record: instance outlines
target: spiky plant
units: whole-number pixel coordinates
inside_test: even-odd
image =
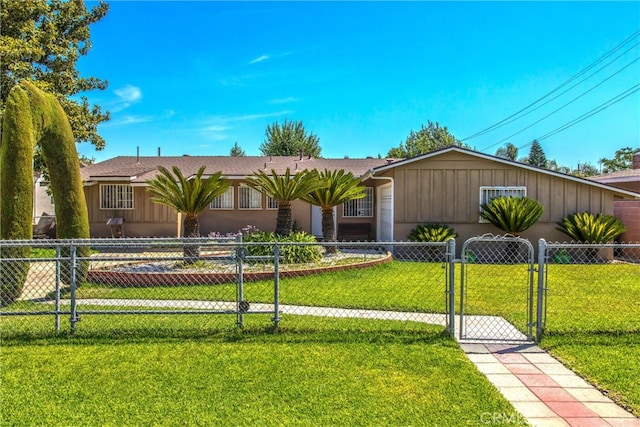
[[[333,213],[334,207],[356,199],[364,198],[366,194],[359,178],[355,177],[351,172],[346,172],[342,169],[333,171],[326,169],[321,172],[314,170],[311,173],[315,175],[315,179],[323,184],[321,188],[318,188],[308,194],[301,197],[301,199],[311,204],[321,208],[322,216],[322,226],[323,240],[329,242],[334,242],[337,240],[335,223]],[[328,253],[334,253],[338,249],[334,246],[326,246],[324,250]]]
[[[208,207],[212,200],[226,191],[230,184],[229,180],[221,176],[221,172],[217,172],[204,179],[202,177],[206,166],[201,167],[191,180],[184,176],[178,167],[172,167],[173,173],[162,166],[158,166],[159,175],[154,178],[146,181],[148,186],[147,191],[152,194],[152,201],[172,208],[184,215],[183,228],[185,237],[200,237],[198,216],[204,209]],[[184,251],[185,263],[194,262],[199,256],[199,246],[185,246]]]
[[[602,213],[595,215],[585,211],[581,213],[575,213],[564,218],[558,225],[557,229],[571,237],[574,241],[585,243],[604,243],[612,241],[626,231],[626,227],[623,222],[611,215]]]
[[[408,236],[408,241],[419,242],[444,242],[450,239],[457,237],[457,233],[451,228],[445,224],[431,223],[423,224],[417,226],[411,230]]]
[[[270,175],[261,170],[254,172],[254,174],[246,179],[246,184],[250,187],[277,200],[278,208],[276,227],[276,234],[283,236],[287,236],[291,233],[292,225],[291,203],[295,200],[300,199],[319,188],[324,184],[317,180],[315,175],[306,170],[306,169],[293,175],[288,167],[284,174],[279,174],[272,169]]]
[[[502,196],[497,198],[492,199],[489,203],[482,204],[480,214],[482,218],[488,221],[506,233],[514,236],[518,236],[537,222],[543,213],[543,207],[536,200],[525,197]]]

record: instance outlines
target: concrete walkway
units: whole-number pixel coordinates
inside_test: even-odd
[[[467,356],[525,418],[533,427],[558,427],[562,426],[583,427],[640,427],[640,421],[533,343],[523,342],[507,344],[499,340],[490,341],[486,340],[479,341],[477,337],[488,338],[498,330],[503,331],[514,329],[505,319],[492,316],[469,316],[473,319],[465,328],[473,324],[473,335],[477,340],[459,340],[460,346]],[[442,314],[353,309],[308,306],[280,305],[280,313],[332,317],[411,321],[440,325],[446,325],[446,316]],[[79,309],[83,306],[153,307],[157,308],[204,309],[226,311],[235,309],[237,304],[230,302],[211,301],[171,300],[84,299],[77,301]],[[264,313],[274,312],[272,304],[252,304],[249,312]],[[459,336],[459,316],[456,316],[456,337]],[[483,330],[481,325],[486,325],[487,330]],[[501,420],[502,425],[509,420]]]

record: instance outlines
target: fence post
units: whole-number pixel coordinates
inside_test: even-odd
[[[61,292],[60,286],[61,280],[60,281],[61,271],[61,247],[58,243],[56,246],[55,269],[56,267],[55,280],[55,330],[60,332],[60,310],[61,306],[60,302]]]
[[[538,276],[536,321],[536,330],[535,341],[539,342],[542,336],[543,328],[543,309],[545,288],[544,284],[546,271],[546,255],[547,247],[545,239],[539,239],[538,252]]]
[[[242,241],[242,234],[236,235],[236,242],[239,244],[236,247],[237,286],[236,305],[237,319],[236,323],[238,327],[243,328],[244,326],[244,313],[243,315],[244,304],[241,302],[244,300],[243,291],[243,280],[244,276],[243,271],[243,265],[245,250],[241,245]]]
[[[274,260],[274,315],[273,320],[274,326],[276,329],[279,325],[280,318],[279,307],[279,267],[280,253],[280,249],[277,243],[276,243],[273,250]]]
[[[70,298],[71,310],[70,324],[71,328],[71,334],[73,335],[76,330],[76,323],[79,321],[77,313],[76,296],[76,287],[77,289],[76,276],[77,263],[76,256],[76,248],[75,244],[71,243],[70,250],[70,280],[71,294]]]
[[[447,242],[447,252],[449,272],[448,283],[449,288],[448,291],[448,308],[447,306],[448,314],[449,332],[451,337],[455,338],[455,239],[449,239]]]

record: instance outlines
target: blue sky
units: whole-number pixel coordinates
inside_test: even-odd
[[[492,154],[508,141],[520,147],[520,156],[528,155],[529,144],[622,94],[638,89],[640,82],[640,2],[220,2],[112,1],[107,16],[92,27],[92,51],[78,62],[80,72],[110,81],[107,90],[87,93],[89,100],[111,111],[112,120],[99,126],[99,132],[106,140],[106,148],[98,153],[89,143],[78,146],[82,154],[102,160],[119,155],[135,155],[138,146],[142,155],[156,155],[159,146],[163,155],[228,155],[235,141],[250,155],[259,155],[267,126],[277,121],[302,120],[307,130],[319,136],[323,157],[353,157],[382,156],[429,120],[437,122],[477,150]],[[619,147],[640,147],[640,90],[578,124],[540,141],[547,157],[568,166],[612,156]],[[508,117],[569,80],[626,40],[630,39],[611,56],[543,101],[574,87],[526,116],[478,137],[464,139]]]

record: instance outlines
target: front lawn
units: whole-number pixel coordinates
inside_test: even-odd
[[[139,339],[133,338],[51,339],[37,343],[15,340],[2,346],[2,368],[0,372],[0,425],[243,425],[334,425],[436,425],[443,426],[480,425],[483,413],[515,414],[514,409],[471,363],[453,340],[443,335],[441,328],[405,322],[316,319],[312,330],[307,319],[300,319],[302,327],[294,317],[278,333],[271,333],[263,329],[241,332],[221,332],[208,337]]]

